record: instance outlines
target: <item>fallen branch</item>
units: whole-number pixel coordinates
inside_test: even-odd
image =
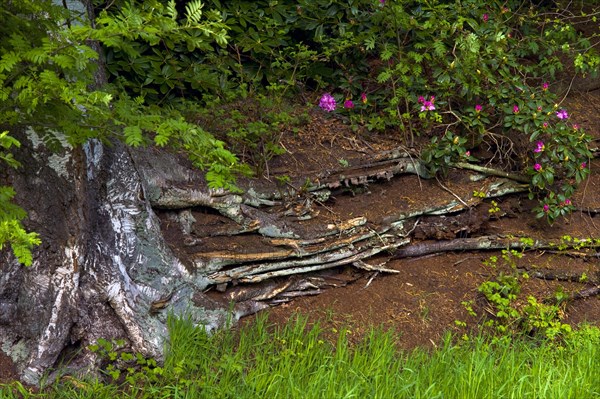
[[[493,236],[485,236],[476,238],[461,238],[453,240],[429,242],[423,242],[405,247],[399,250],[393,255],[393,259],[421,256],[435,253],[455,251],[470,251],[500,249],[555,249],[559,247],[565,249],[577,247],[594,248],[600,247],[600,243],[598,240],[574,239],[569,243],[559,239],[551,240],[534,240],[517,237]]]
[[[485,174],[485,175],[501,177],[507,178],[519,182],[529,184],[530,180],[525,176],[518,174],[511,173],[496,169],[490,168],[468,163],[460,162],[451,165],[458,168],[470,170]]]
[[[600,295],[600,285],[597,286],[588,288],[580,291],[576,293],[572,296],[572,299],[581,299],[590,297],[598,295]]]
[[[590,278],[584,273],[576,273],[565,271],[538,270],[537,270],[533,271],[528,271],[529,276],[536,278],[545,280],[564,281],[570,282],[591,283],[596,283],[596,281]]]

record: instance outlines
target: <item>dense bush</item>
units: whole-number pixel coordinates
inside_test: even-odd
[[[431,144],[422,148],[422,158],[435,173],[453,161],[489,162],[531,175],[531,196],[540,199],[538,214],[552,220],[574,209],[570,198],[576,185],[588,175],[589,136],[568,121],[568,110],[563,110],[551,90],[558,71],[569,61],[579,73],[597,73],[600,59],[589,38],[582,38],[568,21],[596,17],[564,10],[552,12],[526,1],[431,0],[427,1],[352,0],[244,1],[195,0],[179,4],[172,0],[95,2],[97,18],[93,24],[49,1],[4,2],[0,10],[3,23],[0,29],[0,123],[3,129],[1,158],[10,159],[9,147],[18,145],[11,130],[16,125],[32,125],[41,132],[48,145],[57,142],[56,131],[64,132],[70,144],[80,144],[92,137],[108,140],[118,138],[131,145],[171,145],[186,150],[196,165],[207,170],[209,186],[233,188],[235,173],[250,171],[223,142],[270,153],[265,156],[246,156],[246,159],[265,159],[277,153],[277,135],[255,123],[249,133],[239,130],[217,137],[195,122],[193,110],[265,93],[281,99],[311,92],[331,92],[330,111],[338,103],[354,125],[397,135],[411,145],[419,138],[431,138]],[[0,222],[12,224],[24,216],[9,205],[13,194],[7,187],[0,198]],[[93,75],[99,60],[109,73],[109,83],[98,86]],[[0,224],[0,243],[16,240],[8,235],[8,224]],[[35,242],[16,224],[25,249]],[[100,43],[103,54],[98,54],[90,43]],[[485,159],[482,148],[493,154]],[[264,143],[254,146],[252,140]]]
[[[569,22],[569,10],[556,10],[525,1],[482,2],[473,0],[429,1],[318,0],[314,1],[239,1],[206,3],[219,11],[231,35],[227,48],[218,49],[216,57],[231,83],[250,91],[266,86],[272,91],[289,94],[310,90],[331,92],[336,103],[346,105],[338,112],[346,112],[353,123],[392,134],[398,131],[408,144],[415,144],[415,137],[431,138],[431,145],[424,147],[421,156],[433,172],[444,172],[443,168],[455,161],[490,162],[509,170],[523,172],[531,177],[531,198],[539,198],[538,216],[552,221],[574,209],[570,198],[577,184],[587,176],[590,153],[587,148],[590,138],[580,127],[569,123],[567,110],[560,107],[552,88],[565,63],[572,63],[579,74],[598,73],[600,58],[587,37],[580,36]],[[582,10],[579,22],[586,16]]]

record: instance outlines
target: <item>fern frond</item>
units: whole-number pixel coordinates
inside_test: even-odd
[[[434,53],[438,58],[445,57],[445,56],[447,52],[446,46],[443,41],[439,40],[435,40],[433,43]]]
[[[128,126],[123,129],[124,136],[126,144],[132,146],[138,146],[142,144],[143,140],[143,134],[141,129],[137,126]]]
[[[17,63],[20,62],[21,58],[16,52],[12,51],[6,53],[4,53],[0,59],[0,72],[1,72],[5,71],[10,72]]]
[[[201,0],[191,0],[186,6],[186,17],[189,23],[198,24],[202,16],[202,9],[203,5]]]
[[[170,0],[167,5],[166,9],[166,13],[168,17],[169,17],[173,20],[176,20],[178,15],[176,8],[176,5],[175,0]]]

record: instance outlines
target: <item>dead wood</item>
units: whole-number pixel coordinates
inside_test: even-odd
[[[531,242],[518,237],[496,236],[485,236],[476,238],[460,238],[452,240],[423,242],[405,247],[399,250],[393,255],[393,259],[421,256],[436,253],[454,251],[470,251],[500,249],[555,249],[559,247],[566,249],[581,245],[586,242],[586,239],[573,240],[572,242],[565,242],[561,240],[534,240]],[[587,248],[596,248],[600,246],[600,243],[588,239]]]
[[[565,281],[570,282],[589,283],[596,284],[598,283],[597,279],[584,273],[578,273],[566,271],[546,270],[536,270],[526,272],[532,277],[545,280]]]
[[[492,168],[484,167],[477,165],[463,162],[459,162],[452,165],[455,167],[474,171],[490,176],[494,176],[507,178],[521,183],[529,184],[530,179],[525,176],[518,174],[511,173],[496,169]]]
[[[596,285],[598,286],[588,288],[580,291],[576,293],[572,296],[572,299],[582,299],[598,295],[600,295],[600,285]]]

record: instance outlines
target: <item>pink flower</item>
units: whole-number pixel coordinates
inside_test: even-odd
[[[470,157],[471,154],[470,151],[466,151],[465,154],[466,157]]]
[[[425,100],[424,96],[420,96],[418,100],[418,102],[422,104],[421,108],[421,112],[430,111],[432,111],[436,109],[434,103],[435,97],[433,96],[430,97],[430,100]]]
[[[540,106],[538,106],[537,109],[538,112],[541,112],[542,111],[542,107]]]
[[[576,132],[579,128],[579,125],[578,124],[574,124],[573,127],[573,128]]]
[[[547,91],[549,86],[548,82],[544,82],[542,85],[542,89],[543,91]]]
[[[543,207],[543,211],[547,213],[548,211],[549,213],[549,205],[547,204],[546,203]]]
[[[541,172],[542,166],[538,163],[536,163],[533,167],[534,170],[539,172],[540,170]]]
[[[538,141],[536,144],[537,147],[536,148],[534,151],[535,153],[539,153],[543,151],[544,151],[545,147],[543,142],[542,141]]]
[[[564,204],[566,206],[568,206],[572,204],[571,200],[569,199],[565,199]]]
[[[581,169],[585,169],[587,167],[587,163],[586,162],[582,162],[580,166]]]
[[[354,108],[354,103],[352,102],[353,101],[349,99],[345,101],[343,106],[344,106],[345,109],[350,109]]]
[[[431,111],[436,109],[434,105],[434,104],[429,101],[425,101],[421,108],[421,110],[422,112],[427,111]]]
[[[482,18],[484,22],[487,22],[489,19],[489,17],[487,13],[485,15],[484,13]]]
[[[367,99],[366,93],[363,92],[361,95],[361,101],[363,104],[367,104],[368,100]]]
[[[564,109],[562,109],[558,111],[557,110],[556,115],[559,119],[564,120],[569,118],[569,116],[566,110]]]
[[[324,110],[328,112],[334,111],[335,110],[337,105],[335,99],[329,94],[331,93],[325,93],[321,98],[319,103],[319,107]]]
[[[547,129],[549,125],[548,122],[544,122],[542,126],[544,129]]]
[[[514,105],[513,108],[513,113],[518,114],[520,110],[519,109],[518,105]]]
[[[385,0],[380,0],[380,4],[383,5],[385,4]]]
[[[480,112],[482,109],[482,105],[478,104],[475,105],[475,110],[476,112]]]

